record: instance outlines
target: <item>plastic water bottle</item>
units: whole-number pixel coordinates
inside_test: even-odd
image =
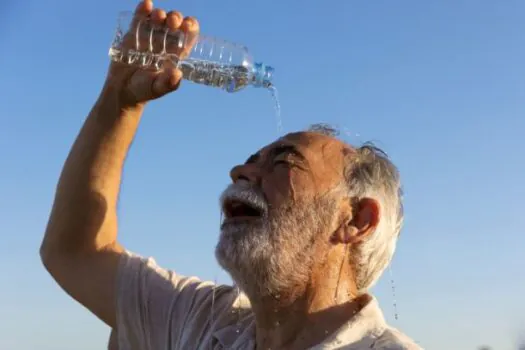
[[[156,26],[147,17],[132,25],[133,17],[133,12],[122,12],[119,17],[117,31],[109,52],[110,58],[114,61],[133,65],[137,65],[146,69],[160,69],[167,64],[175,65],[183,72],[183,78],[193,82],[223,89],[229,92],[236,92],[248,86],[272,88],[273,68],[264,64],[255,62],[246,47],[222,40],[217,38],[200,35],[196,38],[187,38],[182,31],[170,31],[165,28]],[[184,58],[180,60],[180,54],[188,40],[194,40],[194,45],[190,53]]]

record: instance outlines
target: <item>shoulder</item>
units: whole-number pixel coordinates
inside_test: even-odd
[[[423,350],[423,348],[417,344],[414,340],[395,328],[387,326],[380,336],[379,336],[374,344],[373,349],[384,350]]]
[[[121,258],[118,275],[117,312],[117,329],[121,349],[163,348],[167,339],[171,339],[171,348],[196,349],[198,344],[205,343],[213,340],[215,331],[237,323],[247,307],[233,287],[224,285],[218,285],[210,281],[204,281],[196,277],[179,275],[173,271],[160,267],[153,258],[145,258],[127,251]]]

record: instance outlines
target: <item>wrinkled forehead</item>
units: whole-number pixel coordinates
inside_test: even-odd
[[[321,156],[335,158],[343,156],[354,151],[352,147],[335,137],[314,132],[295,132],[293,133],[289,133],[263,148],[261,151],[267,150],[284,145],[288,145],[293,146],[305,153],[317,157]]]

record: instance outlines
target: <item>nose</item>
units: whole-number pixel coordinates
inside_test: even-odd
[[[230,176],[234,184],[238,182],[238,181],[243,180],[253,184],[260,185],[260,175],[257,168],[254,164],[245,164],[243,165],[239,165],[232,168],[230,172]]]

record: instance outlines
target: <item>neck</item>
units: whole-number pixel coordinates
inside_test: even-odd
[[[320,343],[348,321],[370,301],[370,297],[366,294],[358,294],[354,284],[349,281],[354,281],[352,272],[349,264],[338,264],[333,261],[326,261],[323,266],[319,266],[308,282],[303,286],[294,286],[286,291],[280,291],[272,296],[267,296],[262,298],[250,297],[256,323],[256,334],[257,350],[275,349],[291,350],[309,348]]]

